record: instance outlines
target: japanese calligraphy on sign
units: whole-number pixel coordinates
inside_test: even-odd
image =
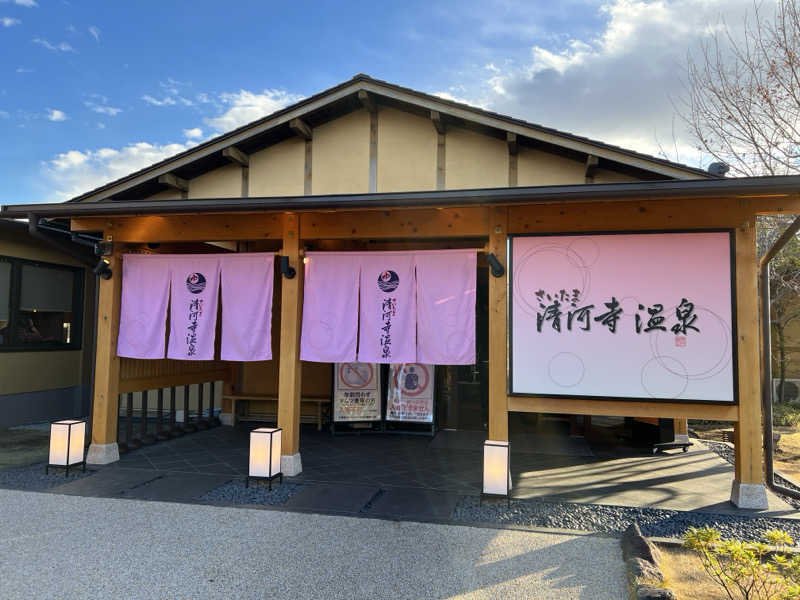
[[[391,364],[388,388],[386,420],[411,422],[432,423],[433,419],[433,388],[434,366],[417,363]]]
[[[378,365],[369,363],[335,363],[334,405],[333,417],[335,422],[348,422],[381,421],[380,369]]]
[[[731,233],[725,232],[658,233],[516,236],[512,238],[510,261],[511,280],[511,390],[513,394],[729,402],[735,401],[733,362],[735,343],[732,327]]]

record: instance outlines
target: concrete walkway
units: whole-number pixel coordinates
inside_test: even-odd
[[[0,489],[0,564],[4,565],[0,588],[1,598],[312,598],[457,598],[618,599],[626,597],[623,566],[618,539],[587,535],[572,535],[379,520],[185,504],[68,496]]]

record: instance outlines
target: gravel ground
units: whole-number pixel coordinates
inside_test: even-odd
[[[251,482],[249,487],[245,487],[245,483],[240,479],[235,479],[207,493],[200,498],[200,502],[207,502],[216,504],[259,505],[279,506],[283,504],[290,498],[302,489],[302,485],[285,482],[281,484],[275,482],[270,492],[267,483]]]
[[[9,468],[0,470],[0,488],[36,491],[45,490],[74,480],[92,475],[95,471],[90,468],[84,474],[79,467],[71,468],[69,476],[65,477],[64,469],[58,468],[50,470],[49,474],[45,474],[45,463],[39,463],[33,465]]]
[[[67,496],[0,489],[0,564],[4,565],[0,585],[0,598],[186,598],[401,599],[438,598],[478,600],[492,598],[554,600],[586,599],[617,600],[628,596],[619,540],[608,537],[522,531],[255,510],[215,506]]]
[[[702,443],[729,463],[734,464],[735,457],[733,448],[726,443],[706,440],[702,440]],[[776,482],[783,486],[800,492],[800,488],[778,474],[776,472],[774,477]],[[776,495],[788,503],[796,509],[800,509],[800,500],[771,490]]]
[[[569,529],[616,534],[621,533],[634,522],[638,523],[644,535],[650,537],[680,537],[690,526],[699,527],[709,526],[717,528],[725,538],[758,539],[769,529],[783,529],[800,541],[800,522],[795,519],[745,517],[736,515],[603,505],[550,502],[535,500],[512,500],[510,509],[504,501],[489,500],[480,505],[477,497],[464,497],[454,509],[452,518],[456,521]]]

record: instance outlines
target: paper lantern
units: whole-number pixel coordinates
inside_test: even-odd
[[[47,474],[50,467],[65,467],[65,476],[68,475],[70,466],[82,465],[85,473],[84,449],[86,426],[86,422],[79,420],[64,420],[51,423],[49,455],[49,462],[45,469]]]
[[[271,491],[271,483],[274,478],[279,477],[282,484],[282,474],[280,470],[281,458],[281,439],[282,429],[263,427],[251,431],[250,437],[249,466],[248,477],[245,484],[249,487],[249,479],[265,479],[269,481],[269,487]]]
[[[482,496],[496,496],[509,497],[510,483],[510,451],[509,442],[505,441],[501,441],[485,440],[484,445],[483,474],[483,481]]]

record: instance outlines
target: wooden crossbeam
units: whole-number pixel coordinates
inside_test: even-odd
[[[510,132],[506,132],[506,138],[508,149],[509,155],[518,155],[518,149],[517,134]]]
[[[594,183],[594,177],[599,165],[599,160],[597,156],[591,154],[587,155],[585,170],[585,183]]]
[[[230,146],[230,147],[223,149],[222,154],[225,158],[232,162],[240,165],[243,167],[249,167],[249,156],[238,149],[234,146]]]
[[[312,139],[313,135],[313,130],[306,122],[298,118],[290,120],[289,125],[296,135],[308,141]]]
[[[158,182],[169,187],[179,190],[183,192],[188,192],[189,186],[189,182],[171,173],[167,173],[158,177]]]
[[[377,110],[377,105],[372,95],[367,92],[361,89],[358,93],[358,98],[362,105],[371,113],[375,113]]]
[[[442,118],[440,112],[432,110],[430,113],[431,119],[435,127],[438,134],[443,135],[445,134],[445,125]]]

